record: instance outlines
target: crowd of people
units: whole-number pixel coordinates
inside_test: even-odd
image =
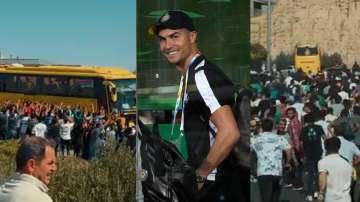
[[[135,125],[132,120],[128,120],[124,113],[116,110],[108,114],[102,106],[97,112],[90,112],[78,106],[68,106],[63,104],[55,105],[43,102],[36,102],[21,100],[16,101],[18,102],[6,101],[0,103],[0,140],[15,139],[22,139],[27,136],[33,136],[42,137],[53,140],[56,144],[55,151],[63,156],[72,154],[91,160],[97,157],[101,149],[104,145],[107,139],[113,139],[120,143],[125,139],[129,146],[135,148]]]
[[[252,159],[252,173],[251,180],[258,183],[262,201],[279,201],[281,189],[286,188],[291,188],[305,193],[307,201],[319,200],[332,201],[350,201],[350,195],[352,201],[360,201],[359,195],[354,188],[356,180],[354,172],[360,166],[360,78],[358,74],[346,69],[335,69],[337,70],[324,71],[314,75],[308,75],[301,71],[290,73],[285,76],[280,73],[276,73],[272,75],[257,73],[252,75],[251,90],[252,88],[251,111],[252,117],[250,123]],[[336,161],[345,161],[346,165],[339,163],[335,164],[323,163],[328,161],[330,154],[335,154],[338,139],[341,144],[338,153],[341,159]],[[335,191],[333,187],[340,188]]]

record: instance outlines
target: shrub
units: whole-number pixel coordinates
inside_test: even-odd
[[[108,142],[104,148],[99,159],[91,162],[73,156],[65,157],[58,157],[58,169],[53,177],[49,187],[49,194],[54,201],[63,202],[99,202],[103,201],[112,202],[122,202],[135,201],[135,158],[132,152],[123,144],[115,151],[115,142]],[[0,169],[0,183],[3,183],[15,170],[15,155],[18,145],[17,141],[0,141]]]
[[[288,69],[288,67],[294,64],[294,55],[292,54],[285,54],[284,52],[280,52],[280,54],[276,56],[276,57],[273,62],[276,66],[278,70],[287,69]]]
[[[260,71],[261,69],[261,65],[266,61],[267,55],[267,51],[265,48],[265,47],[258,43],[254,44],[251,44],[250,51],[250,66],[251,66],[253,70]]]
[[[14,173],[15,169],[15,158],[16,152],[18,145],[18,141],[0,141],[0,184],[2,184],[10,175]]]
[[[251,60],[258,60],[256,59],[262,60],[266,60],[267,56],[267,49],[266,51],[265,47],[258,43],[254,43],[256,44],[251,44],[251,48],[250,55]]]
[[[321,63],[322,69],[326,69],[330,67],[334,67],[334,66],[343,64],[342,58],[340,54],[338,53],[330,54],[324,53],[320,55],[321,59]]]

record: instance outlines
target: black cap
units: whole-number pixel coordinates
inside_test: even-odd
[[[194,31],[195,29],[191,18],[185,13],[181,11],[175,10],[172,10],[168,11],[160,17],[157,23],[150,26],[149,30],[149,34],[152,35],[158,35],[159,32],[163,29],[169,28],[170,29],[180,29],[184,28],[190,31]]]

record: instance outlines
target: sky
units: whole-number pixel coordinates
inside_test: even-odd
[[[2,0],[0,7],[0,52],[2,58],[15,57],[40,59],[49,63],[56,64],[94,65],[99,66],[116,66],[125,68],[134,71],[136,68],[136,0],[62,0],[58,1],[42,0]]]

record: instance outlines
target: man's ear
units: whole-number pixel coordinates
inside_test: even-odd
[[[192,43],[196,43],[197,39],[197,32],[195,31],[191,31],[190,34],[190,42]]]
[[[26,164],[25,168],[25,172],[29,174],[32,174],[34,172],[36,163],[35,159],[29,159]]]

